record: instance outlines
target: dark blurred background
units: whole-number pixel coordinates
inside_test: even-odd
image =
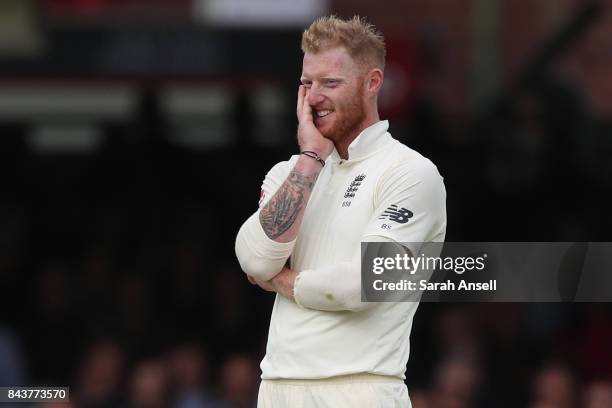
[[[257,208],[261,180],[271,166],[295,153],[295,96],[301,69],[300,32],[318,15],[367,16],[385,35],[389,47],[385,86],[380,101],[382,117],[390,120],[392,135],[431,159],[444,177],[448,195],[448,241],[611,241],[612,141],[612,0],[399,0],[379,2],[360,0],[85,0],[0,0],[0,297],[0,385],[70,385],[72,407],[254,407],[273,296],[249,285],[234,258],[234,238],[241,223]],[[415,408],[520,407],[545,408],[612,408],[612,312],[610,304],[547,303],[548,304],[421,304],[414,322],[407,379]]]

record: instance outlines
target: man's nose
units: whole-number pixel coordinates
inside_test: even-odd
[[[323,96],[321,93],[319,88],[314,84],[313,84],[309,90],[308,98],[307,99],[308,102],[311,106],[315,106],[324,100]]]

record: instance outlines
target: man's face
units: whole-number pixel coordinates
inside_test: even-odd
[[[308,102],[312,109],[314,123],[323,136],[335,142],[339,141],[360,127],[366,116],[366,109],[364,95],[364,76],[358,65],[343,47],[337,47],[314,54],[305,52],[301,82],[308,88]]]

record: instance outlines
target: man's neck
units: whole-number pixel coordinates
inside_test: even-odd
[[[360,126],[356,127],[354,131],[350,132],[346,137],[339,141],[335,143],[335,147],[340,157],[344,160],[348,160],[348,149],[350,145],[359,135],[362,131],[374,124],[380,121],[378,113],[370,117],[365,119]]]

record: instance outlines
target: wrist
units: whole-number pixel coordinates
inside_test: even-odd
[[[310,158],[311,159],[317,162],[323,167],[325,166],[325,160],[318,155],[317,152],[308,150],[304,150],[300,152],[300,154]]]
[[[331,154],[331,150],[316,146],[310,146],[306,145],[304,146],[300,146],[300,152],[308,151],[313,152],[319,157],[324,160]]]
[[[298,273],[286,267],[270,281],[271,282],[276,292],[290,300],[293,300],[294,296],[293,295],[294,284],[297,274]]]

